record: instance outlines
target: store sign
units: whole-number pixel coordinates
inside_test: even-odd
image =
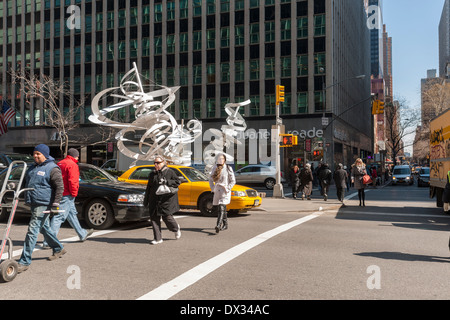
[[[318,138],[322,138],[323,136],[323,130],[319,129],[318,131],[316,127],[314,127],[310,130],[302,130],[298,131],[298,130],[289,131],[288,134],[292,134],[300,137],[300,139],[305,139],[310,138],[308,139]]]

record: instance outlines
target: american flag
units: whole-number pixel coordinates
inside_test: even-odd
[[[10,107],[8,103],[5,101],[3,101],[2,108],[0,114],[0,136],[6,133],[7,131],[7,126],[9,122],[15,115],[16,114],[14,109]]]

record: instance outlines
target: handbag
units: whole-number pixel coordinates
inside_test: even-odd
[[[179,188],[176,188],[170,187],[164,184],[159,186],[155,193],[157,195],[173,194],[177,193],[178,189]]]
[[[365,176],[364,174],[362,181],[363,179],[363,184],[370,184],[372,183],[372,179],[371,179],[370,175],[366,174]]]

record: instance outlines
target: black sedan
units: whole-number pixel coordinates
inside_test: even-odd
[[[148,211],[143,207],[143,201],[145,190],[145,186],[134,185],[128,183],[120,182],[105,171],[95,166],[87,164],[79,164],[80,174],[80,186],[78,195],[75,200],[76,207],[80,217],[84,219],[87,224],[90,228],[101,229],[106,229],[112,226],[115,221],[123,222],[128,221],[140,221],[149,219]],[[9,181],[14,182],[18,182],[23,168],[22,166],[18,166],[12,169]],[[24,212],[30,212],[30,208],[24,205],[23,199],[19,203],[17,211]],[[0,212],[0,220],[6,220],[9,215],[7,208],[3,208]],[[0,173],[0,187],[2,186],[7,170]],[[12,193],[7,193],[8,197]]]

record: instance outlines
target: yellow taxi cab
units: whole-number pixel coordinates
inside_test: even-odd
[[[200,210],[201,214],[207,216],[215,215],[212,211],[213,195],[210,188],[208,178],[205,174],[198,170],[192,167],[173,165],[167,165],[170,169],[174,170],[182,183],[179,187],[178,195],[180,208],[185,209],[196,209]],[[232,189],[231,201],[226,210],[231,213],[242,213],[246,212],[250,209],[261,206],[262,200],[258,195],[256,190],[240,185],[235,185]],[[154,165],[142,165],[130,168],[119,177],[117,180],[132,183],[146,185],[148,181],[149,174],[154,170]]]

